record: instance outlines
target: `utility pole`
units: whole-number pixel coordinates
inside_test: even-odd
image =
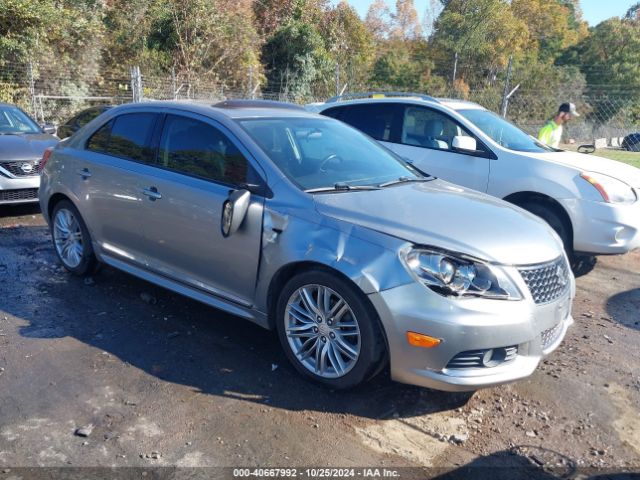
[[[173,100],[177,100],[177,83],[175,69],[175,65],[173,68],[172,66],[171,76],[172,94]]]
[[[133,103],[137,103],[143,101],[143,93],[142,78],[139,66],[132,66],[130,71],[131,73],[132,100]]]
[[[254,69],[253,65],[249,65],[249,96],[250,100],[255,98],[254,77]]]
[[[506,118],[508,103],[509,98],[513,92],[509,93],[509,87],[510,79],[512,71],[512,56],[510,55],[508,63],[507,72],[505,82],[503,95],[501,109],[502,118]]]
[[[454,58],[454,62],[452,78],[452,85],[456,85],[455,84],[457,74],[458,54],[456,51]]]
[[[31,103],[32,114],[38,119],[37,104],[35,94],[35,83],[33,69],[33,64],[31,59],[28,64],[29,87],[29,91]]]

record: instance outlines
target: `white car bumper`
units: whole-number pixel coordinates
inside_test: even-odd
[[[613,204],[577,199],[559,200],[571,217],[574,235],[574,249],[579,252],[598,254],[623,254],[636,248],[640,247],[640,200],[630,205]]]

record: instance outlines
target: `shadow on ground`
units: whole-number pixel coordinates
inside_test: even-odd
[[[302,379],[288,363],[282,352],[276,335],[237,317],[219,311],[105,266],[90,280],[70,276],[57,264],[45,227],[18,227],[13,245],[0,245],[0,252],[7,252],[9,269],[6,274],[21,281],[0,283],[0,292],[5,300],[2,310],[27,322],[19,331],[23,337],[41,339],[71,337],[115,356],[122,361],[164,381],[188,386],[195,391],[254,402],[288,410],[313,410],[354,415],[369,418],[408,417],[459,408],[469,400],[470,395],[438,392],[391,382],[386,371],[359,389],[347,392],[331,391]]]
[[[0,218],[20,217],[20,216],[40,214],[40,208],[38,203],[27,203],[29,204],[9,205],[0,205]]]
[[[614,320],[618,321],[623,325],[640,331],[640,288],[635,288],[614,295],[608,299],[606,306],[607,312]]]
[[[573,460],[555,451],[535,446],[517,446],[510,450],[497,452],[477,459],[458,468],[430,477],[439,480],[459,480],[463,479],[486,480],[528,480],[537,479],[546,480],[569,479],[594,480],[640,480],[640,473],[629,471],[624,472],[619,470],[578,467]]]

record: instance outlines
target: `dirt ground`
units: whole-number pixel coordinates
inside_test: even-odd
[[[640,251],[617,257],[601,257],[594,271],[580,278],[574,308],[575,323],[563,343],[527,381],[469,394],[450,394],[394,383],[384,374],[358,390],[344,393],[326,390],[303,381],[287,363],[274,334],[239,319],[106,267],[93,277],[84,279],[70,276],[57,263],[43,219],[34,207],[0,208],[0,480],[16,478],[22,467],[212,466],[239,467],[424,467],[412,472],[417,478],[467,476],[496,479],[496,471],[505,473],[504,478],[564,478],[582,471],[594,476],[606,472],[631,472],[626,478],[640,476]]]

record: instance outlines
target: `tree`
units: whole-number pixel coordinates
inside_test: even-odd
[[[441,14],[435,23],[431,42],[438,64],[449,66],[456,52],[459,56],[459,70],[468,82],[494,78],[497,72],[505,67],[510,55],[519,55],[524,49],[529,39],[527,25],[515,16],[506,0],[448,0]]]
[[[262,48],[262,59],[265,69],[269,90],[276,90],[292,100],[302,101],[307,100],[311,97],[314,83],[318,78],[322,78],[322,71],[328,67],[328,59],[323,40],[314,26],[297,20],[293,20],[276,30]]]
[[[638,2],[629,7],[625,15],[625,19],[632,20],[640,20],[640,2]]]
[[[625,19],[611,18],[592,28],[590,34],[574,47],[568,50],[558,62],[560,64],[577,66],[585,76],[587,83],[587,91],[592,99],[594,108],[593,117],[600,122],[605,122],[616,114],[618,110],[627,104],[640,104],[640,29],[635,21]],[[611,97],[617,97],[618,101],[610,102]]]
[[[385,0],[375,0],[369,7],[365,19],[365,24],[367,28],[371,33],[375,39],[380,40],[386,39],[391,30],[391,22],[390,11]]]
[[[546,0],[512,0],[511,6],[514,16],[525,23],[529,32],[528,43],[526,48],[527,52],[536,51],[540,59],[544,61],[552,60],[561,54],[563,50],[577,43],[581,37],[581,32],[572,26],[571,18],[574,13],[571,8],[559,2]]]
[[[374,46],[373,37],[353,7],[343,0],[334,8],[327,11],[323,24],[320,31],[325,43],[325,50],[331,55],[333,63],[338,65],[342,85],[347,84],[351,90],[358,85],[364,86],[374,55]]]
[[[396,0],[396,11],[391,15],[392,21],[392,28],[390,34],[392,38],[404,40],[417,39],[422,36],[422,30],[415,7],[413,0]]]
[[[411,42],[406,42],[398,40],[391,40],[385,46],[385,50],[373,65],[370,81],[375,88],[408,91],[428,92],[434,94],[442,94],[445,90],[445,83],[443,79],[433,74],[433,63],[429,58],[429,51],[428,44],[422,40],[418,40]]]
[[[261,36],[266,39],[273,35],[276,30],[292,20],[296,20],[312,24],[317,25],[321,22],[324,12],[327,8],[327,0],[255,0],[253,3],[253,9],[255,17],[255,24],[258,31]]]
[[[197,80],[208,80],[234,87],[242,86],[247,77],[247,67],[257,62],[257,54],[258,38],[251,22],[250,7],[241,3],[222,0],[165,0],[169,11],[176,40],[174,60],[180,74],[184,76],[189,84],[195,84]]]

